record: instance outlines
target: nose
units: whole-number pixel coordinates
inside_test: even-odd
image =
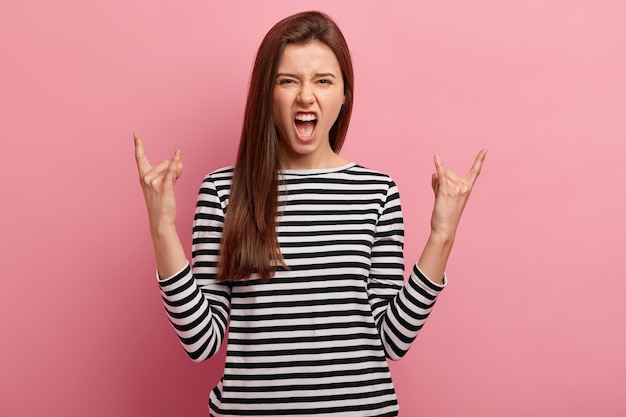
[[[300,91],[298,95],[298,99],[301,103],[306,104],[311,104],[315,101],[315,97],[313,89],[310,83],[304,83],[301,87]]]

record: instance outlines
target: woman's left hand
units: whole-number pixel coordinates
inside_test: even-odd
[[[464,177],[460,177],[452,171],[445,169],[440,158],[436,154],[435,159],[436,172],[432,176],[432,187],[435,194],[435,200],[434,207],[431,219],[431,232],[447,240],[453,240],[462,214],[476,180],[480,173],[487,151],[482,149],[477,156],[470,170]]]

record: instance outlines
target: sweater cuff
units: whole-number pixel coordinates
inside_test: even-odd
[[[429,289],[434,292],[437,293],[441,292],[447,284],[447,276],[445,272],[444,273],[443,280],[441,284],[435,283],[422,272],[419,267],[417,263],[414,263],[413,274]]]
[[[156,274],[156,278],[158,282],[161,287],[166,287],[176,283],[191,272],[190,269],[189,263],[187,262],[184,267],[174,274],[164,279],[161,279],[157,269]]]

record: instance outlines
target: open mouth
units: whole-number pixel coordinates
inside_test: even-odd
[[[301,138],[306,139],[311,138],[314,134],[317,121],[315,114],[298,114],[295,118],[295,127],[298,134]]]

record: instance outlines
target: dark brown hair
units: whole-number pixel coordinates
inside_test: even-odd
[[[344,83],[345,102],[329,134],[330,145],[335,152],[339,152],[345,139],[352,110],[354,77],[351,59],[347,44],[340,30],[331,18],[320,12],[311,11],[296,14],[282,20],[270,29],[259,47],[251,77],[238,153],[225,217],[217,279],[221,281],[235,281],[249,278],[252,273],[257,273],[261,279],[267,280],[274,275],[276,266],[284,262],[279,246],[276,230],[276,221],[278,206],[278,191],[280,163],[278,134],[272,119],[272,99],[278,65],[286,45],[306,43],[315,40],[325,43],[334,53],[340,65]]]

